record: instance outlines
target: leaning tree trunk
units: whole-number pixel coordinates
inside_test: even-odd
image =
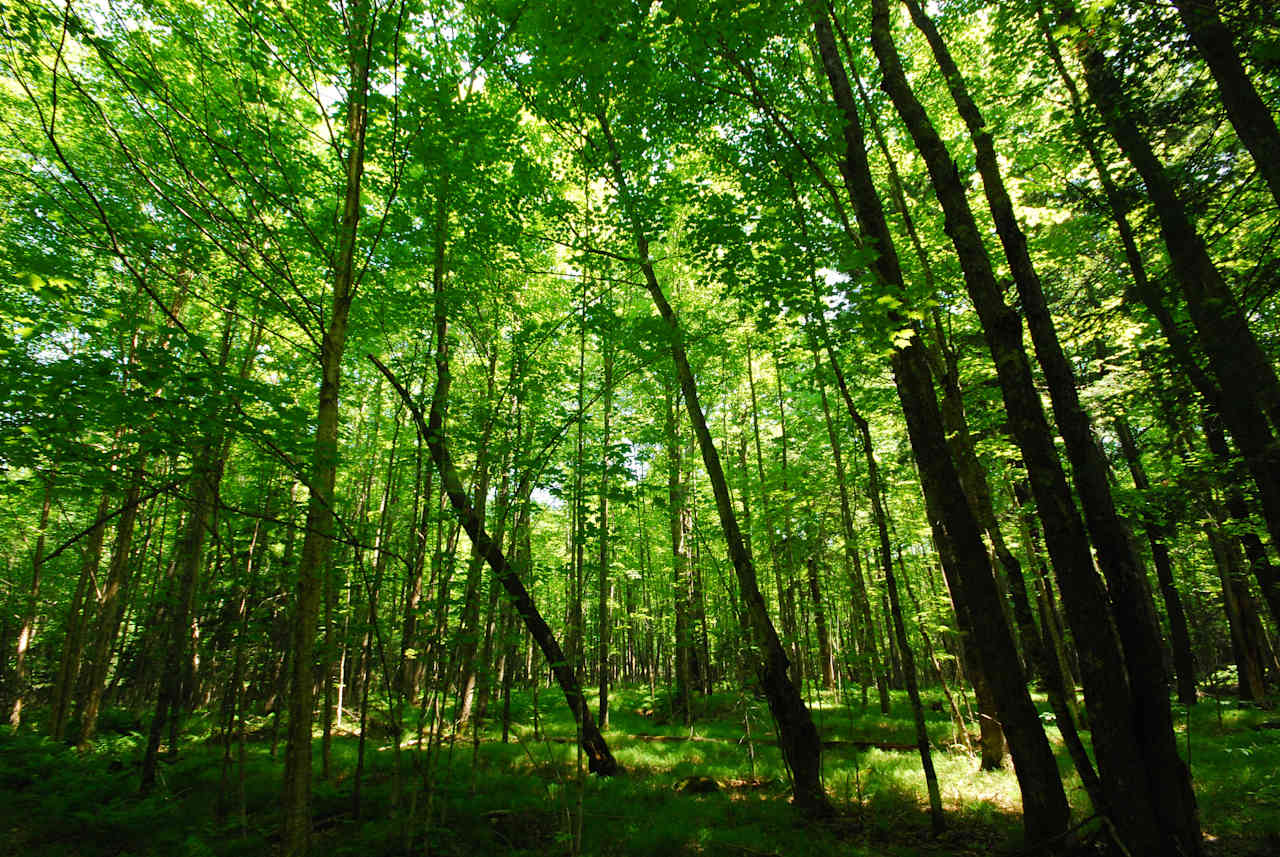
[[[1173,0],[1186,29],[1217,83],[1220,96],[1239,139],[1251,153],[1260,174],[1268,186],[1276,202],[1280,205],[1280,134],[1270,108],[1266,105],[1246,73],[1231,32],[1221,19],[1216,0]]]
[[[1200,345],[1222,393],[1215,402],[1255,481],[1273,541],[1280,543],[1280,447],[1275,442],[1275,432],[1280,426],[1280,381],[1270,360],[1260,346],[1236,300],[1216,265],[1166,170],[1137,124],[1134,110],[1120,78],[1092,39],[1081,39],[1079,52],[1088,90],[1097,105],[1113,138],[1143,180],[1170,257],[1172,271],[1179,284]]]
[[[948,448],[924,349],[917,328],[895,311],[889,321],[907,332],[895,340],[891,363],[925,497],[926,507],[937,544],[944,546],[943,567],[965,591],[974,608],[993,620],[980,622],[970,630],[981,661],[992,669],[989,676],[1015,757],[1024,803],[1024,822],[1029,840],[1042,841],[1066,831],[1070,815],[1058,770],[1041,723],[1027,690],[1007,624],[993,619],[1004,614],[977,523],[966,500]],[[872,269],[882,285],[900,296],[904,291],[902,272],[880,198],[875,188],[867,159],[862,128],[847,74],[841,63],[825,5],[817,0],[809,0],[819,54],[836,103],[843,117],[845,183],[863,233],[876,250]]]
[[[144,471],[141,453],[137,453],[122,511],[117,522],[115,539],[106,582],[101,589],[92,645],[87,666],[87,686],[79,707],[80,727],[77,744],[86,748],[96,735],[97,721],[110,664],[111,652],[124,610],[123,597],[131,572],[130,553],[141,497],[141,483]]]
[[[1133,720],[1092,720],[1096,723],[1133,723],[1133,734],[1103,742],[1101,728],[1095,731],[1104,786],[1113,788],[1107,799],[1125,842],[1141,850],[1178,848],[1199,840],[1188,770],[1177,755],[1157,623],[1146,581],[1113,503],[1106,466],[1077,393],[1073,371],[1062,350],[1039,280],[1002,177],[992,139],[939,32],[915,0],[906,0],[913,18],[928,40],[977,152],[977,164],[992,215],[1015,281],[1080,494],[1087,527],[1108,582],[1129,677]],[[951,196],[947,227],[966,267],[967,282],[980,276],[997,312],[1005,311],[988,261],[981,272],[972,268],[986,257],[955,168],[936,134],[926,141],[928,120],[918,102],[912,105],[899,67],[893,76],[886,67],[886,86],[901,91],[893,97],[924,154],[945,209]],[[873,38],[883,68],[889,43],[887,0],[877,0]],[[1107,693],[1123,709],[1119,691],[1094,681],[1085,696]],[[1038,404],[1028,370],[1022,382],[1026,405]],[[1093,573],[1080,556],[1071,573],[1082,576]],[[1142,785],[1146,801],[1134,799],[1133,785]],[[993,345],[998,373],[1008,373]],[[1028,467],[1036,487],[1036,465],[1028,455]],[[1038,496],[1042,519],[1050,507]],[[1046,518],[1046,539],[1054,532]],[[1020,427],[1010,406],[1011,423]],[[1063,491],[1065,510],[1070,496]],[[1139,750],[1135,759],[1130,742]]]
[[[646,286],[666,326],[671,354],[691,422],[712,487],[721,524],[759,654],[758,676],[778,728],[778,742],[793,776],[793,800],[802,811],[826,815],[831,811],[821,780],[821,742],[808,709],[796,685],[788,677],[788,658],[768,613],[758,585],[753,560],[745,548],[721,463],[701,406],[696,385],[685,350],[682,328],[658,281],[652,263],[648,240],[622,167],[621,156],[604,111],[596,115],[607,144],[612,174],[631,227]]]
[[[1129,675],[1135,719],[1134,734],[1149,781],[1147,792],[1158,818],[1160,848],[1198,848],[1200,836],[1189,772],[1177,753],[1158,624],[1147,581],[1111,495],[1107,465],[1078,396],[1073,369],[1062,350],[1028,246],[1002,178],[992,139],[941,37],[916,0],[906,0],[913,17],[929,42],[976,148],[977,164],[992,215],[1015,281],[1075,479],[1088,531],[1109,589]],[[1132,835],[1140,839],[1144,834],[1136,829]]]
[[[1181,598],[1174,581],[1172,563],[1167,542],[1172,531],[1149,519],[1146,513],[1144,517],[1143,528],[1149,544],[1168,619],[1176,680],[1178,700],[1185,705],[1194,705],[1196,701],[1196,688],[1194,662],[1186,617]],[[1132,430],[1123,416],[1116,419],[1114,424],[1123,455],[1136,488],[1145,495],[1151,488]]]
[[[546,658],[580,729],[580,742],[590,771],[605,776],[616,774],[620,769],[598,728],[574,673],[552,631],[537,609],[523,583],[497,543],[485,530],[483,522],[469,500],[446,442],[443,428],[445,411],[451,379],[448,364],[447,327],[441,277],[435,277],[434,282],[436,308],[435,312],[437,381],[428,417],[424,417],[409,393],[380,361],[370,355],[370,359],[395,387],[414,418],[419,431],[427,444],[441,479],[442,487],[461,523],[476,547],[512,600],[513,605]]]

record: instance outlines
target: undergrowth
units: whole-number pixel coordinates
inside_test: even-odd
[[[328,778],[322,778],[317,739],[313,807],[317,855],[563,855],[688,855],[971,854],[1020,851],[1019,795],[1012,769],[980,772],[975,759],[954,746],[948,715],[930,707],[929,724],[949,828],[941,838],[930,838],[924,784],[916,752],[896,748],[914,742],[907,700],[895,695],[891,715],[825,694],[811,694],[811,708],[825,742],[824,779],[838,814],[832,820],[807,824],[788,806],[789,787],[764,702],[730,693],[705,698],[694,726],[671,722],[645,689],[624,689],[614,695],[608,740],[625,773],[610,779],[587,777],[578,766],[573,725],[554,693],[538,694],[539,730],[514,725],[510,742],[502,743],[496,723],[481,731],[477,745],[471,729],[436,748],[429,771],[408,733],[398,755],[386,729],[368,740],[358,808],[354,804],[358,738],[343,732],[334,737]],[[0,734],[0,853],[24,857],[233,857],[270,854],[275,847],[283,747],[272,757],[269,728],[259,723],[245,747],[243,776],[235,743],[228,749],[212,723],[191,718],[177,755],[165,758],[155,790],[138,794],[142,723],[125,712],[105,712],[103,736],[87,754],[29,732]],[[1209,852],[1224,855],[1280,853],[1280,736],[1275,713],[1208,699],[1191,710],[1177,708],[1179,745],[1190,757]],[[1045,716],[1076,817],[1085,820],[1092,812],[1049,716]],[[526,692],[513,698],[514,722],[532,724],[534,699]],[[696,779],[705,789],[685,788]]]

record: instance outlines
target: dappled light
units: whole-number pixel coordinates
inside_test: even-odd
[[[1280,129],[1280,4],[1248,0],[470,0],[33,0],[0,4],[0,655],[0,854],[93,857],[393,855],[816,855],[1255,857],[1280,853]]]

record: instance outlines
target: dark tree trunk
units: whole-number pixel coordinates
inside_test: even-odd
[[[95,514],[94,525],[89,532],[82,557],[79,577],[66,622],[66,632],[62,648],[57,679],[54,687],[52,710],[50,715],[49,734],[56,740],[62,739],[81,667],[92,604],[88,597],[89,587],[99,571],[106,530],[105,518],[110,513],[110,494],[104,491]]]
[[[1142,179],[1160,225],[1160,229],[1200,345],[1220,393],[1208,392],[1209,401],[1219,410],[1240,451],[1257,486],[1264,513],[1273,541],[1280,544],[1280,446],[1275,443],[1275,430],[1280,424],[1280,384],[1273,366],[1255,338],[1237,302],[1215,264],[1162,163],[1140,129],[1123,83],[1097,45],[1084,38],[1078,47],[1089,93],[1101,112],[1107,128]],[[1181,838],[1190,840],[1189,830]]]
[[[910,334],[898,337],[890,360],[920,475],[930,521],[943,558],[944,572],[955,577],[955,586],[963,586],[972,605],[988,617],[1004,615],[975,517],[966,500],[949,450],[919,332],[896,312],[890,320]],[[1012,747],[1024,803],[1024,822],[1028,839],[1038,841],[1056,836],[1068,829],[1069,811],[1054,757],[1016,661],[1017,655],[1006,623],[983,620],[970,630],[981,661],[995,670],[989,676]],[[825,5],[809,0],[820,57],[844,121],[844,178],[863,233],[876,252],[873,269],[883,286],[900,295],[904,281],[882,206],[872,179],[864,145],[864,136],[846,71],[841,63]]]
[[[712,486],[720,521],[759,653],[758,678],[778,727],[779,744],[793,777],[793,798],[798,808],[811,814],[828,815],[831,809],[821,781],[821,741],[800,692],[788,676],[788,660],[759,590],[753,561],[745,547],[716,447],[706,422],[684,345],[682,328],[656,277],[647,237],[634,204],[622,165],[620,153],[604,112],[597,116],[608,147],[613,177],[630,222],[646,286],[666,326],[672,358],[705,467]]]
[[[1172,532],[1148,519],[1143,521],[1143,528],[1152,552],[1157,578],[1169,623],[1170,635],[1176,679],[1178,700],[1185,705],[1193,705],[1196,701],[1196,688],[1194,666],[1190,637],[1181,598],[1174,581],[1172,564],[1166,539]],[[1150,483],[1143,466],[1137,445],[1127,419],[1120,417],[1115,422],[1116,431],[1127,466],[1138,490],[1145,493],[1150,490]]]
[[[1219,575],[1223,598],[1223,606],[1227,617],[1233,656],[1237,669],[1239,696],[1243,701],[1261,701],[1265,696],[1263,666],[1256,642],[1251,636],[1240,603],[1240,584],[1241,571],[1238,557],[1228,539],[1216,523],[1206,523],[1205,531]]]
[[[1199,836],[1188,774],[1176,751],[1156,619],[1146,582],[1112,502],[1106,468],[1077,395],[1074,376],[1057,339],[1040,284],[1000,174],[991,137],[936,29],[913,0],[907,0],[914,19],[927,37],[976,148],[978,165],[996,226],[1010,264],[1080,490],[1089,532],[1108,580],[1124,652],[1124,663],[1117,656],[1084,539],[1021,348],[1021,326],[1002,300],[955,167],[920,106],[911,95],[891,44],[886,0],[877,0],[873,39],[892,96],[925,159],[947,216],[947,229],[959,253],[967,282],[994,356],[1012,427],[1023,449],[1045,530],[1078,640],[1089,640],[1095,650],[1086,657],[1086,703],[1109,708],[1113,717],[1090,717],[1094,725],[1132,723],[1132,733],[1099,729],[1094,733],[1107,800],[1125,842],[1140,850],[1167,848]],[[1130,694],[1124,694],[1124,664],[1129,667]],[[1135,785],[1147,800],[1135,799]]]
[[[675,691],[674,702],[676,715],[686,724],[692,724],[694,714],[693,697],[695,681],[694,647],[691,612],[688,595],[691,560],[689,546],[691,519],[687,492],[688,486],[683,464],[683,443],[679,430],[677,393],[667,387],[664,402],[667,467],[669,528],[672,550],[672,580],[674,625]]]
[[[1276,203],[1280,205],[1280,134],[1272,114],[1247,75],[1235,46],[1232,34],[1220,17],[1216,0],[1173,0],[1193,42],[1216,80],[1219,93],[1231,122],[1240,140],[1250,152]]]
[[[478,551],[508,594],[529,632],[544,654],[579,728],[579,740],[591,771],[605,777],[618,773],[620,769],[597,725],[573,670],[553,633],[534,604],[525,586],[497,543],[486,531],[483,522],[470,502],[447,445],[444,433],[445,410],[451,378],[448,365],[447,320],[442,277],[434,281],[437,384],[432,397],[429,416],[425,418],[408,392],[382,363],[373,357],[368,357],[395,387],[402,400],[413,415],[419,431],[427,444],[441,479],[442,487],[461,523]]]
[[[154,784],[160,739],[168,719],[178,717],[180,681],[184,656],[188,650],[192,612],[206,538],[223,470],[225,447],[220,438],[210,438],[198,454],[193,473],[187,516],[178,545],[177,568],[168,611],[169,623],[159,695],[150,727],[141,770],[141,790],[147,792]]]
[[[117,522],[115,540],[109,565],[107,581],[102,588],[98,603],[93,642],[86,671],[86,690],[78,709],[81,721],[77,745],[87,747],[96,735],[97,718],[101,705],[114,644],[124,609],[124,595],[132,572],[130,552],[141,498],[141,483],[144,471],[140,452],[130,473],[130,481],[123,508]]]
[[[890,603],[894,630],[902,653],[904,678],[913,714],[917,746],[926,782],[930,805],[931,828],[935,836],[943,831],[945,824],[938,781],[932,758],[930,743],[918,686],[914,655],[910,647],[902,611],[896,579],[891,562],[886,569],[886,587]]]

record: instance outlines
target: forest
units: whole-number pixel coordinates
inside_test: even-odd
[[[894,855],[1045,854],[1206,857],[1280,854],[1280,130],[1280,4],[1254,0],[0,0],[0,562],[0,853],[18,855]]]

